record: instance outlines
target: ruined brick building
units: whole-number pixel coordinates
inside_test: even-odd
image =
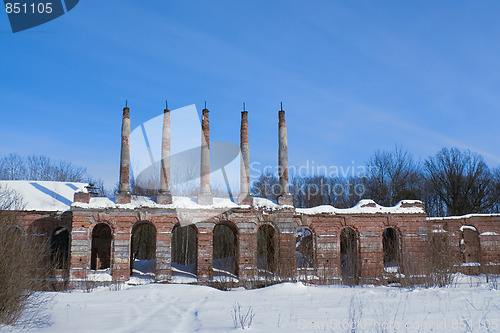
[[[67,211],[23,211],[23,225],[27,233],[36,233],[50,238],[50,256],[60,276],[71,281],[97,280],[102,281],[129,281],[134,274],[144,275],[161,282],[194,281],[205,283],[222,278],[241,283],[263,279],[306,279],[312,282],[336,283],[385,282],[396,276],[424,274],[432,262],[440,260],[438,252],[457,259],[456,268],[471,273],[500,268],[500,215],[474,215],[440,218],[427,217],[423,204],[414,200],[402,201],[393,207],[383,207],[370,200],[362,200],[355,207],[342,209],[326,206],[303,209],[295,208],[289,191],[288,176],[287,132],[284,110],[279,110],[279,179],[281,192],[276,203],[250,196],[248,123],[247,112],[242,112],[241,125],[241,164],[240,191],[237,204],[227,199],[213,198],[210,189],[210,162],[209,111],[204,108],[202,119],[201,169],[200,190],[197,200],[172,196],[170,192],[170,110],[164,110],[160,193],[155,200],[148,197],[135,197],[130,194],[130,110],[127,106],[123,111],[119,189],[114,202],[107,198],[93,197],[82,188],[74,190],[74,198]]]

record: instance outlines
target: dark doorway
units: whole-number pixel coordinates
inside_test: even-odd
[[[390,273],[395,273],[399,271],[400,265],[399,259],[400,251],[400,246],[398,234],[394,228],[386,228],[383,233],[382,237],[384,258],[384,270]]]
[[[275,229],[270,225],[266,224],[259,227],[257,234],[257,267],[259,271],[259,274],[266,276],[272,276],[276,272],[275,255]]]
[[[154,275],[156,263],[156,229],[154,225],[150,223],[146,223],[142,222],[135,225],[132,230],[131,245],[131,274],[148,275]]]
[[[57,227],[51,235],[50,242],[50,258],[52,265],[53,269],[67,269],[69,266],[69,257],[70,253],[69,249],[70,241],[70,235],[68,231],[65,227]]]
[[[190,225],[182,227],[178,224],[174,228],[172,234],[172,274],[175,276],[197,278],[197,230],[194,225]]]
[[[340,259],[342,279],[343,283],[349,285],[356,285],[359,281],[358,253],[358,240],[357,233],[351,228],[345,228],[341,231],[340,238]]]
[[[460,241],[460,247],[462,259],[462,263],[477,263],[478,266],[480,262],[480,241],[479,234],[475,227],[471,226],[463,226],[459,229],[461,230]]]
[[[213,266],[214,276],[218,276],[232,278],[237,278],[238,274],[236,261],[237,237],[234,226],[230,226],[225,224],[218,224],[214,227],[213,236]]]
[[[111,243],[112,239],[111,228],[107,224],[103,223],[98,223],[94,228],[92,234],[91,264],[91,270],[97,270],[106,269],[110,268],[111,248]]]
[[[314,267],[314,255],[313,234],[309,229],[304,227],[300,227],[296,233],[296,263],[298,269],[309,269]]]

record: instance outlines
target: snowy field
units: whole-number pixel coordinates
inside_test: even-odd
[[[443,288],[417,288],[412,290],[394,287],[370,286],[347,287],[343,286],[306,286],[301,283],[285,283],[261,289],[222,291],[203,286],[167,284],[154,284],[135,286],[124,285],[123,290],[112,290],[108,287],[90,292],[74,291],[70,292],[48,293],[51,297],[47,311],[51,318],[50,323],[31,330],[38,332],[230,332],[243,329],[236,329],[233,319],[235,305],[239,304],[242,316],[249,310],[254,316],[248,331],[255,332],[457,332],[500,332],[500,292],[498,283],[488,283],[482,278],[459,275],[451,286]],[[19,331],[21,328],[4,328],[0,331]]]

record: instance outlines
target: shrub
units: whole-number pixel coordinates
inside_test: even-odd
[[[237,302],[233,307],[232,313],[232,317],[235,329],[236,328],[242,328],[240,329],[250,328],[254,317],[255,315],[251,306],[250,305],[246,311],[241,309],[241,305]]]
[[[18,223],[19,215],[18,210],[21,206],[20,197],[14,192],[4,188],[0,188],[0,326],[7,325],[21,324],[28,326],[41,319],[36,314],[47,299],[36,292],[45,288],[45,284],[48,280],[47,257],[47,242],[38,240],[36,236],[26,236]]]

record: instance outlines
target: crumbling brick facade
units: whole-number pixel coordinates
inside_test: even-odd
[[[294,208],[289,190],[288,173],[287,133],[284,110],[279,110],[279,161],[280,193],[276,204],[269,201],[265,204],[250,195],[249,173],[248,116],[246,111],[242,112],[241,135],[241,191],[237,204],[216,205],[210,190],[209,111],[203,109],[201,155],[201,184],[198,202],[188,206],[176,204],[170,193],[170,110],[164,109],[162,144],[161,187],[155,202],[143,197],[138,205],[130,194],[130,108],[123,109],[119,191],[114,202],[103,198],[91,198],[88,193],[76,192],[71,210],[60,215],[53,212],[22,212],[22,225],[28,233],[50,237],[63,226],[68,231],[69,279],[76,282],[95,278],[96,274],[109,277],[109,281],[129,281],[137,260],[154,263],[150,272],[155,281],[172,282],[181,270],[201,283],[213,281],[225,265],[234,266],[222,272],[242,285],[259,279],[306,280],[315,283],[379,283],[390,280],[396,276],[418,276],[424,274],[436,256],[440,255],[466,273],[497,272],[500,265],[500,215],[471,215],[460,217],[428,218],[422,203],[418,201],[403,201],[394,207],[382,207],[370,200],[363,200],[354,208],[341,209],[325,206],[307,209]],[[214,235],[219,229],[231,234],[218,238],[232,241],[222,245],[225,258],[214,258]],[[139,242],[133,245],[136,226],[148,223],[149,239],[146,245]],[[309,245],[299,246],[299,233],[308,229]],[[144,253],[139,256],[133,246],[145,246]],[[300,253],[299,249],[307,249],[312,253]],[[224,225],[230,228],[215,228],[216,225]]]

